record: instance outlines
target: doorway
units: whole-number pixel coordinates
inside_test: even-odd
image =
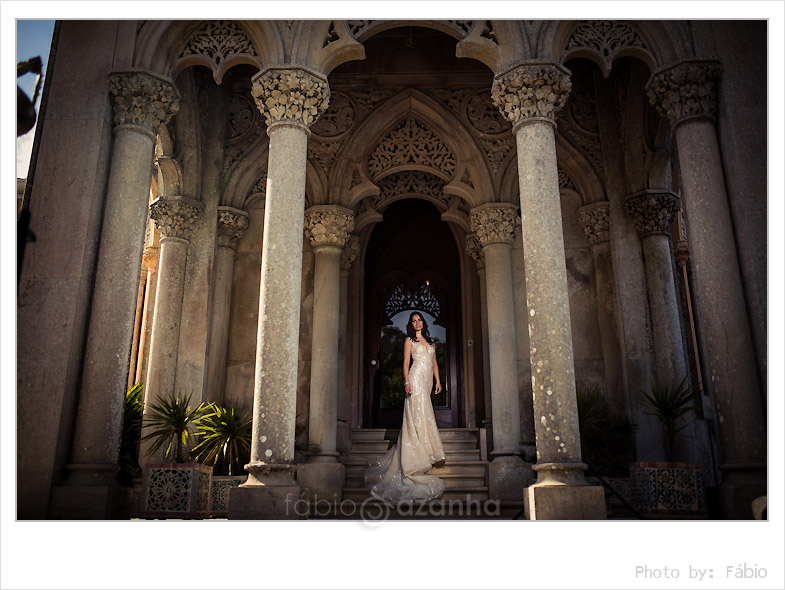
[[[442,221],[439,211],[426,200],[406,199],[391,204],[384,212],[384,220],[373,229],[366,255],[366,286],[364,400],[364,425],[374,428],[400,428],[405,396],[403,385],[403,346],[406,335],[405,326],[412,311],[420,312],[428,323],[430,334],[437,342],[437,359],[443,391],[432,399],[438,427],[459,427],[462,414],[459,409],[463,399],[463,385],[461,375],[461,318],[460,263],[455,238],[447,223]]]

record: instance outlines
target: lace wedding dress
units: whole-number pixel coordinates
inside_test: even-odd
[[[371,464],[365,472],[365,483],[373,496],[391,503],[428,501],[440,497],[445,489],[444,481],[433,475],[425,475],[432,465],[445,459],[444,451],[436,423],[430,396],[433,383],[433,358],[435,347],[422,340],[418,342],[412,341],[411,353],[413,360],[408,376],[411,392],[405,399],[403,421],[397,442],[381,459]]]

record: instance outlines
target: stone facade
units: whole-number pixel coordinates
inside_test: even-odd
[[[665,21],[409,21],[144,21],[122,24],[63,21],[39,139],[39,158],[27,203],[37,240],[27,245],[19,281],[18,408],[18,518],[111,518],[132,513],[128,492],[115,483],[123,394],[128,385],[143,380],[148,403],[171,392],[191,392],[195,401],[234,402],[254,414],[247,481],[228,492],[229,518],[285,518],[287,501],[307,493],[338,500],[352,493],[353,441],[375,426],[375,352],[382,337],[368,326],[390,324],[365,277],[388,276],[390,292],[428,290],[434,303],[428,310],[446,331],[445,358],[454,391],[450,428],[479,430],[478,452],[489,467],[481,493],[519,507],[531,518],[601,518],[606,513],[601,491],[585,482],[578,407],[580,393],[596,384],[604,405],[639,425],[627,448],[630,460],[658,461],[663,451],[661,428],[642,408],[635,386],[684,374],[705,387],[687,418],[691,441],[681,446],[682,459],[702,463],[712,517],[749,518],[751,500],[766,493],[766,298],[758,267],[766,245],[754,232],[766,210],[765,158],[737,158],[755,141],[745,130],[765,131],[765,110],[739,108],[765,92],[765,72],[745,81],[746,56],[705,45],[710,35]],[[423,263],[414,273],[367,256],[370,240],[384,231],[385,212],[411,199],[427,200],[454,239],[459,281],[442,281],[449,255],[430,246],[432,229],[412,220],[406,255]],[[760,59],[765,59],[765,24],[747,23],[738,29]],[[732,23],[705,21],[716,38],[732,38]],[[72,87],[75,63],[92,83],[77,94]],[[81,191],[62,179],[81,178]]]

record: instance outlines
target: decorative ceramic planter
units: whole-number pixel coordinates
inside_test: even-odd
[[[228,517],[228,512],[229,492],[232,487],[237,487],[247,480],[247,475],[239,475],[237,476],[213,476],[211,486],[211,507],[210,512],[213,517]]]
[[[707,511],[702,466],[695,463],[669,462],[639,462],[630,464],[630,474],[633,504],[643,515],[653,518],[676,519],[696,519],[707,518]]]
[[[162,463],[160,464],[148,464],[144,469],[145,493],[145,501],[142,516],[148,518],[206,518],[210,516],[212,466],[188,463]]]

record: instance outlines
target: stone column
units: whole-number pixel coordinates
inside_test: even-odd
[[[485,414],[481,426],[486,429],[492,442],[492,407],[490,373],[490,364],[488,344],[487,287],[485,261],[482,247],[474,233],[469,233],[466,237],[467,243],[466,247],[467,251],[472,257],[477,267],[480,280],[480,302],[481,324],[482,360],[484,410]]]
[[[486,290],[490,381],[492,401],[493,449],[490,454],[493,458],[489,467],[489,491],[492,498],[502,500],[518,500],[523,490],[531,481],[521,455],[520,408],[517,371],[515,325],[510,247],[514,237],[514,225],[517,220],[517,206],[505,203],[491,203],[471,209],[471,229],[475,234],[484,254],[486,273]]]
[[[314,250],[314,294],[309,419],[309,442],[320,447],[320,451],[298,469],[298,482],[309,489],[314,499],[321,498],[340,502],[344,479],[344,466],[337,461],[338,364],[339,360],[338,338],[340,327],[340,265],[343,248],[354,225],[352,210],[332,205],[310,207],[305,213],[305,233]]]
[[[630,415],[625,392],[621,345],[619,340],[618,313],[610,243],[610,225],[609,221],[610,205],[607,200],[582,207],[579,211],[579,221],[592,248],[597,298],[598,320],[605,372],[605,381],[607,398],[611,405],[625,415]]]
[[[177,112],[179,95],[170,80],[150,72],[132,71],[111,73],[108,82],[114,113],[115,126],[109,177],[107,187],[82,377],[71,455],[64,484],[55,494],[52,510],[76,518],[110,518],[117,506],[112,498],[116,485],[117,465],[123,417],[123,400],[127,385],[137,292],[157,130]]]
[[[146,375],[149,355],[148,339],[152,328],[152,314],[154,307],[155,297],[157,285],[157,271],[159,246],[145,246],[142,257],[143,265],[146,269],[146,281],[140,337],[136,367],[136,371],[135,382],[141,382]]]
[[[230,492],[229,517],[241,519],[294,518],[293,504],[299,497],[300,489],[294,480],[294,446],[303,226],[308,127],[327,108],[329,89],[326,78],[298,68],[282,69],[266,69],[254,77],[252,91],[258,107],[266,117],[269,140],[268,178],[261,271],[260,301],[254,386],[253,430],[250,462],[246,467],[249,473],[248,482]]]
[[[347,242],[342,252],[340,267],[340,297],[338,347],[338,377],[337,381],[338,393],[338,434],[337,447],[340,457],[347,457],[351,449],[351,408],[350,389],[347,385],[346,375],[347,357],[347,338],[348,318],[347,314],[348,298],[348,280],[350,268],[360,251],[360,245],[358,236],[351,234],[348,238]]]
[[[689,251],[693,269],[695,306],[704,358],[705,386],[715,399],[723,460],[723,481],[720,487],[722,510],[727,518],[750,518],[750,501],[766,492],[766,426],[761,389],[758,380],[752,342],[723,170],[714,122],[717,107],[715,84],[720,75],[720,65],[710,61],[683,61],[656,72],[648,82],[648,94],[651,101],[672,123],[682,180],[684,205],[690,238]]]
[[[141,336],[145,288],[148,274],[147,268],[143,264],[140,270],[139,277],[135,318],[134,321],[134,328],[132,338],[132,347],[130,357],[130,364],[128,377],[127,388],[131,389],[135,384],[137,361]]]
[[[512,123],[517,146],[530,343],[533,398],[538,463],[532,468],[538,473],[538,481],[527,489],[524,498],[527,516],[532,519],[602,519],[606,515],[603,490],[586,485],[583,473],[586,467],[581,458],[563,234],[555,141],[555,114],[565,103],[571,87],[569,72],[556,64],[525,64],[495,75],[492,92],[494,102]]]
[[[150,215],[160,233],[157,291],[152,322],[149,357],[145,385],[145,405],[143,419],[147,418],[153,404],[172,394],[188,396],[191,392],[176,390],[176,367],[182,311],[184,278],[189,241],[195,223],[203,208],[202,202],[181,196],[161,196],[150,204]],[[163,459],[163,448],[154,457],[149,451],[154,441],[142,441],[140,449],[140,466]],[[197,405],[203,400],[191,398],[192,404]]]
[[[669,386],[678,385],[687,373],[686,357],[681,336],[682,332],[679,318],[678,307],[670,245],[670,224],[680,208],[678,196],[666,190],[649,190],[626,197],[626,207],[632,217],[642,245],[646,275],[658,378],[661,384]]]
[[[214,277],[213,305],[210,326],[207,390],[207,402],[226,402],[224,395],[230,316],[233,270],[237,245],[249,223],[248,213],[228,206],[218,206],[217,250],[215,262],[216,266]]]

